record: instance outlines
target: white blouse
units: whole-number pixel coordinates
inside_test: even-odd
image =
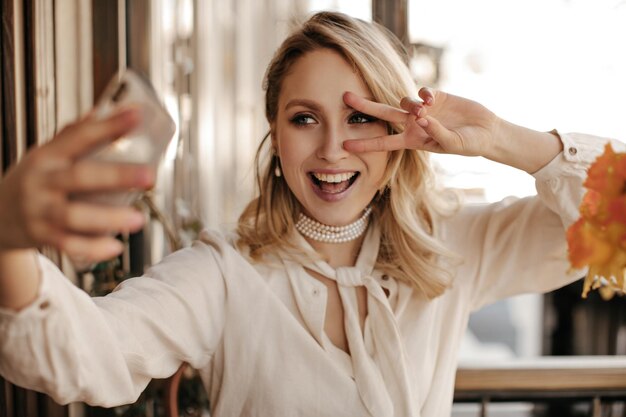
[[[505,203],[465,207],[435,226],[443,243],[463,258],[461,264],[455,267],[453,287],[432,301],[405,284],[374,269],[381,234],[375,224],[370,226],[355,266],[334,269],[322,261],[305,265],[283,259],[273,264],[252,264],[225,239],[216,233],[205,232],[193,247],[176,252],[146,272],[145,277],[128,279],[107,297],[92,298],[73,286],[51,262],[40,257],[42,280],[38,300],[18,313],[0,309],[0,374],[16,384],[50,394],[59,403],[82,401],[95,405],[110,406],[134,402],[151,379],[171,376],[184,361],[199,369],[209,395],[213,416],[363,416],[390,417],[445,416],[450,415],[458,350],[471,311],[499,299],[524,292],[547,292],[581,277],[583,273],[568,272],[564,229],[578,217],[578,207],[583,193],[582,182],[588,165],[602,150],[605,140],[581,134],[562,135],[565,151],[535,174],[538,196]],[[326,286],[305,272],[304,266],[336,281],[345,313],[346,333],[351,356],[333,345],[323,330],[327,299]],[[359,322],[355,286],[367,288],[368,315],[362,332]],[[308,244],[300,235],[294,235],[303,246]]]

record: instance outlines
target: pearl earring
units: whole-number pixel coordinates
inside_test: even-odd
[[[278,156],[275,155],[275,163],[274,176],[278,178],[282,176],[282,174],[280,166],[280,161],[278,157]]]

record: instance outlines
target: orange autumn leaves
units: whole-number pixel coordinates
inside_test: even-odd
[[[580,208],[581,217],[567,230],[567,239],[569,250],[569,259],[573,268],[589,267],[589,272],[585,280],[582,297],[586,297],[590,289],[600,288],[601,295],[606,299],[612,297],[615,291],[623,293],[626,289],[624,279],[626,268],[626,154],[614,152],[610,144],[606,144],[604,153],[590,166],[584,186],[588,189]]]

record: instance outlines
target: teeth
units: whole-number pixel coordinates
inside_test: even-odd
[[[339,183],[348,180],[354,176],[357,172],[349,172],[351,173],[345,172],[347,173],[333,174],[317,173],[313,173],[313,176],[317,179],[324,182],[335,183]]]

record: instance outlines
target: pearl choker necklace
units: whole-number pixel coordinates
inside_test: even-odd
[[[353,223],[343,226],[332,226],[326,225],[314,220],[302,213],[299,214],[299,218],[295,226],[298,231],[304,236],[316,241],[328,243],[342,243],[354,240],[358,238],[364,233],[367,228],[369,216],[372,210],[371,207],[367,207],[361,217]]]

